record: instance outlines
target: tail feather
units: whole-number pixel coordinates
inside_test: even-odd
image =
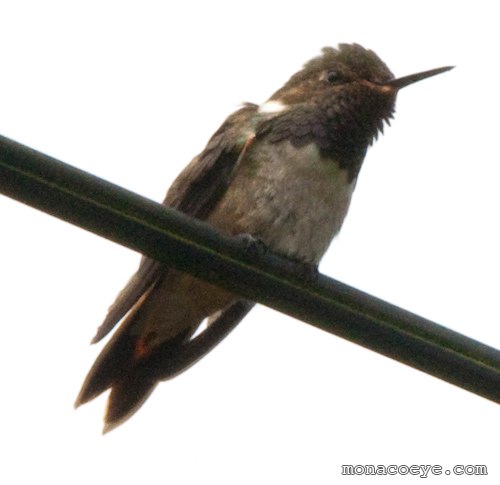
[[[135,340],[126,332],[117,332],[114,336],[101,352],[86,377],[75,403],[75,408],[90,401],[111,387],[117,382],[123,380],[132,364],[132,359],[135,347]]]
[[[251,309],[255,303],[239,300],[228,307],[198,336],[190,340],[191,328],[174,338],[161,344],[143,357],[138,359],[136,351],[137,339],[131,336],[126,324],[117,332],[103,350],[86,378],[75,404],[77,406],[86,403],[109,388],[111,389],[106,410],[104,432],[108,432],[128,419],[140,408],[160,381],[170,379],[188,369],[208,353],[229,334]]]
[[[75,403],[75,408],[90,401],[108,389],[113,388],[124,382],[130,381],[130,393],[134,394],[134,387],[140,379],[145,380],[147,376],[154,379],[155,371],[154,366],[158,354],[163,352],[167,355],[175,355],[176,350],[189,337],[190,329],[184,332],[160,346],[143,359],[137,358],[137,346],[138,338],[131,335],[126,326],[116,333],[101,352],[89,372],[85,380]]]
[[[127,420],[141,407],[151,394],[159,381],[153,381],[148,378],[143,378],[140,373],[134,373],[130,376],[113,386],[110,393],[105,414],[104,421],[103,433],[107,433]]]

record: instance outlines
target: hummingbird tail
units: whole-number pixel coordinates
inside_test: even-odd
[[[126,321],[103,349],[87,375],[75,403],[75,408],[90,401],[105,391],[111,388],[105,420],[105,432],[124,421],[136,411],[143,404],[154,388],[159,378],[159,370],[155,367],[158,363],[158,354],[164,352],[163,360],[168,361],[169,356],[175,356],[178,351],[192,332],[190,328],[164,343],[145,356],[138,356],[139,338],[133,335]]]
[[[188,329],[172,339],[161,344],[144,357],[137,359],[137,339],[132,337],[126,325],[117,332],[103,350],[86,378],[75,404],[76,407],[91,400],[111,387],[105,417],[104,433],[110,431],[125,421],[135,413],[147,399],[160,381],[172,378],[186,370],[207,354],[227,336],[253,307],[254,303],[241,300],[237,300],[222,311],[218,312],[210,319],[208,328],[192,339],[193,329]]]
[[[238,300],[223,311],[219,312],[210,319],[208,328],[195,338],[188,340],[189,336],[184,335],[174,341],[168,342],[159,347],[155,351],[148,359],[141,362],[122,380],[113,386],[110,393],[105,417],[104,433],[110,431],[121,424],[134,414],[148,398],[160,381],[167,380],[174,377],[188,369],[206,355],[227,336],[254,306],[253,302]]]

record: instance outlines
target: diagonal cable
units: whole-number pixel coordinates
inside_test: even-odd
[[[323,275],[314,277],[295,263],[269,252],[262,254],[243,241],[223,235],[206,224],[6,138],[0,136],[0,192],[19,201],[149,256],[164,263],[190,273],[239,294],[248,300],[259,302],[310,324],[494,401],[500,404],[500,352],[490,347]]]

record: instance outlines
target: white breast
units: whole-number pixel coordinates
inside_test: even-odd
[[[272,212],[279,213],[276,207],[282,207],[281,214],[272,220],[266,235],[270,245],[279,251],[294,255],[311,262],[318,263],[334,237],[339,232],[349,207],[355,183],[349,179],[347,170],[340,169],[337,163],[329,159],[321,159],[315,144],[310,144],[298,150],[286,142],[277,154],[271,167],[272,173],[266,174],[270,179],[275,178],[272,183],[265,184],[263,188],[272,197],[268,204],[270,217]],[[280,236],[286,233],[286,237]]]
[[[300,149],[295,148],[286,140],[285,142],[260,146],[258,151],[259,157],[250,163],[245,163],[231,184],[230,195],[219,207],[227,218],[238,221],[236,225],[241,232],[247,232],[260,239],[274,250],[308,262],[317,264],[327,249],[334,236],[339,232],[348,210],[356,180],[350,181],[347,170],[341,169],[335,161],[321,157],[315,145],[310,144]]]

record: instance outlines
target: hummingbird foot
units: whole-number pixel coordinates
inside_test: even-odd
[[[268,246],[260,239],[256,238],[248,233],[241,233],[234,236],[242,245],[244,249],[250,257],[254,258],[256,257],[260,257],[266,254],[268,250]]]
[[[289,259],[292,263],[292,270],[299,278],[303,280],[307,283],[313,283],[317,281],[319,274],[318,265],[314,263],[311,263],[291,258]]]

